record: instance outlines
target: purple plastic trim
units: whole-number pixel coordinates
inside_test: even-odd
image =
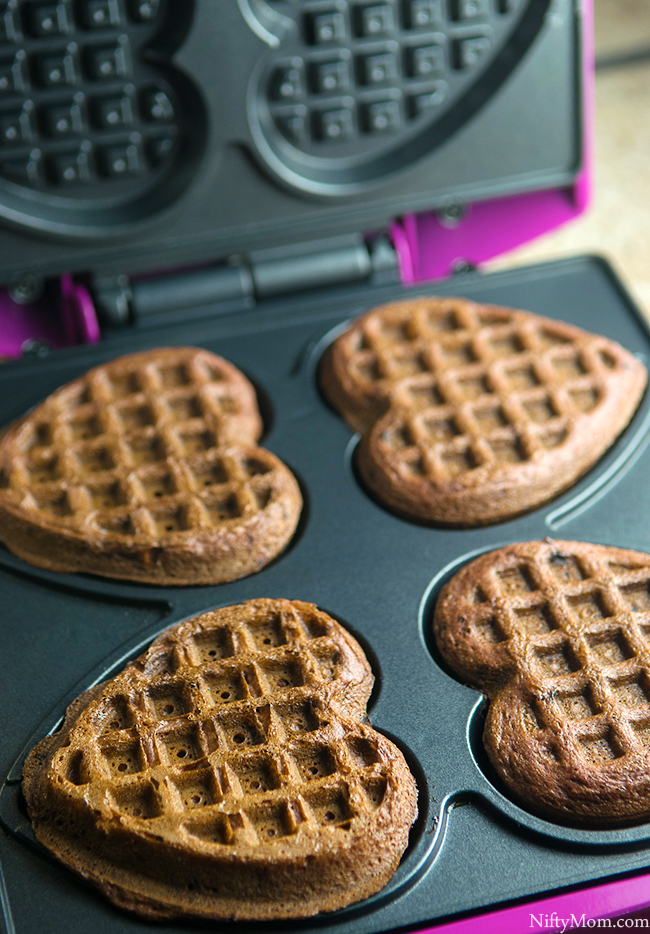
[[[66,334],[71,344],[78,343],[92,343],[97,342],[101,339],[101,335],[93,302],[90,294],[85,287],[75,282],[70,274],[64,274],[61,278],[61,290],[62,314],[66,330]]]
[[[604,918],[614,918],[624,913],[637,912],[650,906],[650,877],[646,875],[535,901],[470,918],[461,919],[421,930],[417,934],[507,934],[526,934],[577,929],[591,921]]]
[[[13,301],[7,292],[0,292],[0,357],[16,357],[21,355],[26,342],[33,340],[43,343],[53,349],[83,343],[93,343],[99,341],[101,336],[94,305],[86,288],[74,282],[68,273],[61,277],[61,301],[59,314],[49,300],[42,299],[28,305],[20,305]]]
[[[0,292],[0,357],[13,357],[20,356],[25,342],[31,340],[40,341],[53,348],[65,346],[67,342],[62,324],[53,313],[48,303],[41,301],[25,306],[15,303],[6,292]]]
[[[449,277],[460,264],[479,265],[576,218],[585,210],[590,201],[594,151],[594,87],[593,0],[583,0],[583,60],[584,66],[583,99],[584,104],[582,168],[572,186],[505,197],[472,204],[463,218],[455,227],[443,226],[434,212],[406,215],[392,226],[391,231],[399,259],[402,281],[406,284]]]

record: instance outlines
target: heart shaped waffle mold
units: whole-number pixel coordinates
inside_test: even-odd
[[[248,22],[276,39],[254,76],[255,92],[249,100],[249,122],[265,162],[288,184],[323,195],[341,195],[382,179],[431,152],[476,113],[495,94],[542,29],[549,4],[548,0],[497,0],[386,0],[360,3],[341,0],[325,3],[312,0],[239,0]]]
[[[492,765],[515,799],[536,814],[561,822],[602,827],[645,821],[650,815],[650,555],[599,545],[548,540],[512,545],[484,555],[464,567],[443,589],[435,607],[434,636],[442,657],[460,679],[485,693],[490,701],[482,740]]]
[[[374,678],[361,647],[339,624],[310,604],[280,600],[257,600],[201,615],[161,634],[144,654],[113,679],[83,695],[70,706],[63,728],[34,748],[25,762],[23,788],[36,837],[68,866],[101,889],[114,903],[149,917],[264,919],[302,917],[339,908],[374,894],[387,883],[397,867],[416,814],[416,785],[398,748],[370,727],[365,711]]]
[[[382,306],[361,317],[328,349],[322,365],[322,387],[328,399],[354,429],[362,432],[357,461],[362,478],[383,504],[408,517],[446,524],[472,526],[503,520],[539,505],[571,486],[612,444],[633,416],[646,387],[647,370],[633,355],[613,341],[561,322],[523,311],[478,304],[463,299],[421,298]]]
[[[0,214],[13,221],[53,232],[96,229],[104,235],[159,211],[179,195],[191,179],[203,149],[206,119],[198,90],[173,63],[173,53],[191,20],[194,3],[174,4],[161,0],[106,0],[39,2],[12,0],[3,4],[0,19],[0,90],[3,96],[0,117]]]
[[[264,566],[285,548],[296,528],[303,501],[295,478],[276,456],[254,444],[263,429],[253,386],[233,365],[211,353],[193,348],[166,348],[126,356],[96,368],[54,393],[7,432],[0,441],[0,540],[17,555],[35,565],[57,571],[79,571],[156,584],[216,584],[250,574]]]

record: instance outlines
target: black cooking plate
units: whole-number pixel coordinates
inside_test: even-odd
[[[0,424],[8,423],[59,386],[98,363],[130,351],[162,345],[199,345],[227,357],[253,379],[263,400],[267,426],[264,444],[289,465],[302,483],[307,507],[295,539],[286,553],[257,575],[220,587],[162,588],[39,571],[1,549],[3,670],[0,699],[4,728],[0,772],[8,777],[0,795],[0,818],[9,835],[0,837],[0,854],[6,887],[2,901],[6,932],[50,931],[53,916],[71,933],[135,931],[149,926],[121,912],[48,857],[33,838],[21,799],[19,781],[24,752],[59,723],[67,701],[117,670],[165,627],[204,610],[259,597],[286,597],[314,602],[348,626],[366,648],[377,679],[371,710],[372,724],[402,745],[420,789],[420,815],[401,866],[388,888],[364,903],[325,917],[281,927],[358,934],[421,926],[446,917],[643,869],[650,859],[650,825],[607,831],[591,831],[556,825],[529,814],[506,796],[485,763],[480,740],[482,707],[480,695],[455,681],[438,662],[428,634],[436,592],[452,571],[478,553],[517,541],[553,536],[650,551],[650,485],[646,479],[650,404],[646,397],[629,427],[603,459],[568,493],[524,517],[478,530],[435,529],[399,519],[369,498],[354,474],[355,437],[318,394],[317,365],[323,350],[344,322],[380,302],[434,291],[393,286],[343,290],[259,305],[249,311],[157,330],[131,330],[94,347],[73,348],[41,361],[21,360],[0,368]],[[596,258],[579,259],[486,276],[471,274],[435,286],[435,292],[522,308],[565,320],[616,339],[645,361],[650,359],[649,331],[607,266]],[[245,924],[222,924],[210,929],[248,931]],[[169,931],[193,930],[197,924],[163,925]]]

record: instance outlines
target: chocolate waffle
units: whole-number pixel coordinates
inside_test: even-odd
[[[35,565],[57,571],[79,571],[156,584],[217,584],[258,571],[285,548],[297,525],[303,500],[293,474],[272,454],[254,445],[263,428],[253,387],[233,365],[211,353],[193,348],[156,349],[124,357],[96,368],[57,391],[6,432],[0,440],[0,540],[17,555]]]
[[[262,919],[302,917],[336,909],[371,895],[387,883],[400,861],[416,811],[416,786],[399,749],[370,727],[365,711],[374,678],[361,647],[339,624],[310,604],[280,600],[258,600],[201,615],[165,632],[117,677],[75,700],[60,731],[42,741],[26,758],[22,785],[37,838],[68,866],[101,889],[115,903],[145,916]]]
[[[441,655],[459,678],[488,695],[489,703],[483,741],[492,764],[515,798],[532,811],[559,821],[604,826],[639,822],[650,818],[650,556],[642,553],[582,543],[547,541],[513,545],[485,555],[465,567],[444,588],[436,605],[434,630]]]
[[[462,299],[422,298],[383,306],[358,319],[331,347],[322,364],[322,386],[327,397],[353,428],[362,433],[357,461],[363,479],[384,504],[407,517],[454,525],[480,525],[509,518],[545,502],[574,483],[608,449],[633,416],[644,391],[647,375],[642,363],[615,342],[561,322],[510,309],[478,305]]]

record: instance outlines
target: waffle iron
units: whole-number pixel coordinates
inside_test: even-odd
[[[263,929],[374,934],[393,930],[462,932],[513,931],[562,927],[554,918],[596,919],[650,903],[648,825],[609,831],[576,830],[534,817],[511,800],[492,773],[480,745],[483,699],[444,670],[430,637],[433,604],[444,581],[474,555],[509,543],[552,535],[648,551],[646,466],[650,404],[645,398],[629,427],[597,465],[568,492],[526,516],[478,530],[435,529],[400,520],[371,499],[355,472],[356,439],[319,394],[317,375],[321,353],[352,317],[382,302],[435,291],[547,314],[616,339],[648,362],[649,329],[606,263],[592,256],[484,276],[478,263],[580,212],[588,189],[589,124],[585,116],[590,85],[584,71],[590,7],[564,0],[155,0],[7,0],[0,4],[0,282],[0,353],[36,350],[0,367],[0,423],[7,424],[61,385],[102,361],[150,346],[193,344],[218,352],[241,368],[257,387],[266,428],[263,444],[286,461],[301,482],[306,506],[296,537],[284,555],[255,576],[219,587],[163,588],[40,571],[1,549],[3,666],[0,816],[0,901],[6,934],[46,930],[131,932],[149,926],[120,912],[47,856],[32,835],[20,793],[21,761],[35,742],[58,725],[69,700],[122,667],[163,628],[202,611],[265,595],[313,601],[347,625],[366,649],[376,675],[371,721],[402,747],[418,783],[420,814],[404,859],[391,883],[375,897],[332,915]],[[214,929],[237,932],[261,928],[225,922]],[[190,931],[197,925],[171,923],[165,930]]]

